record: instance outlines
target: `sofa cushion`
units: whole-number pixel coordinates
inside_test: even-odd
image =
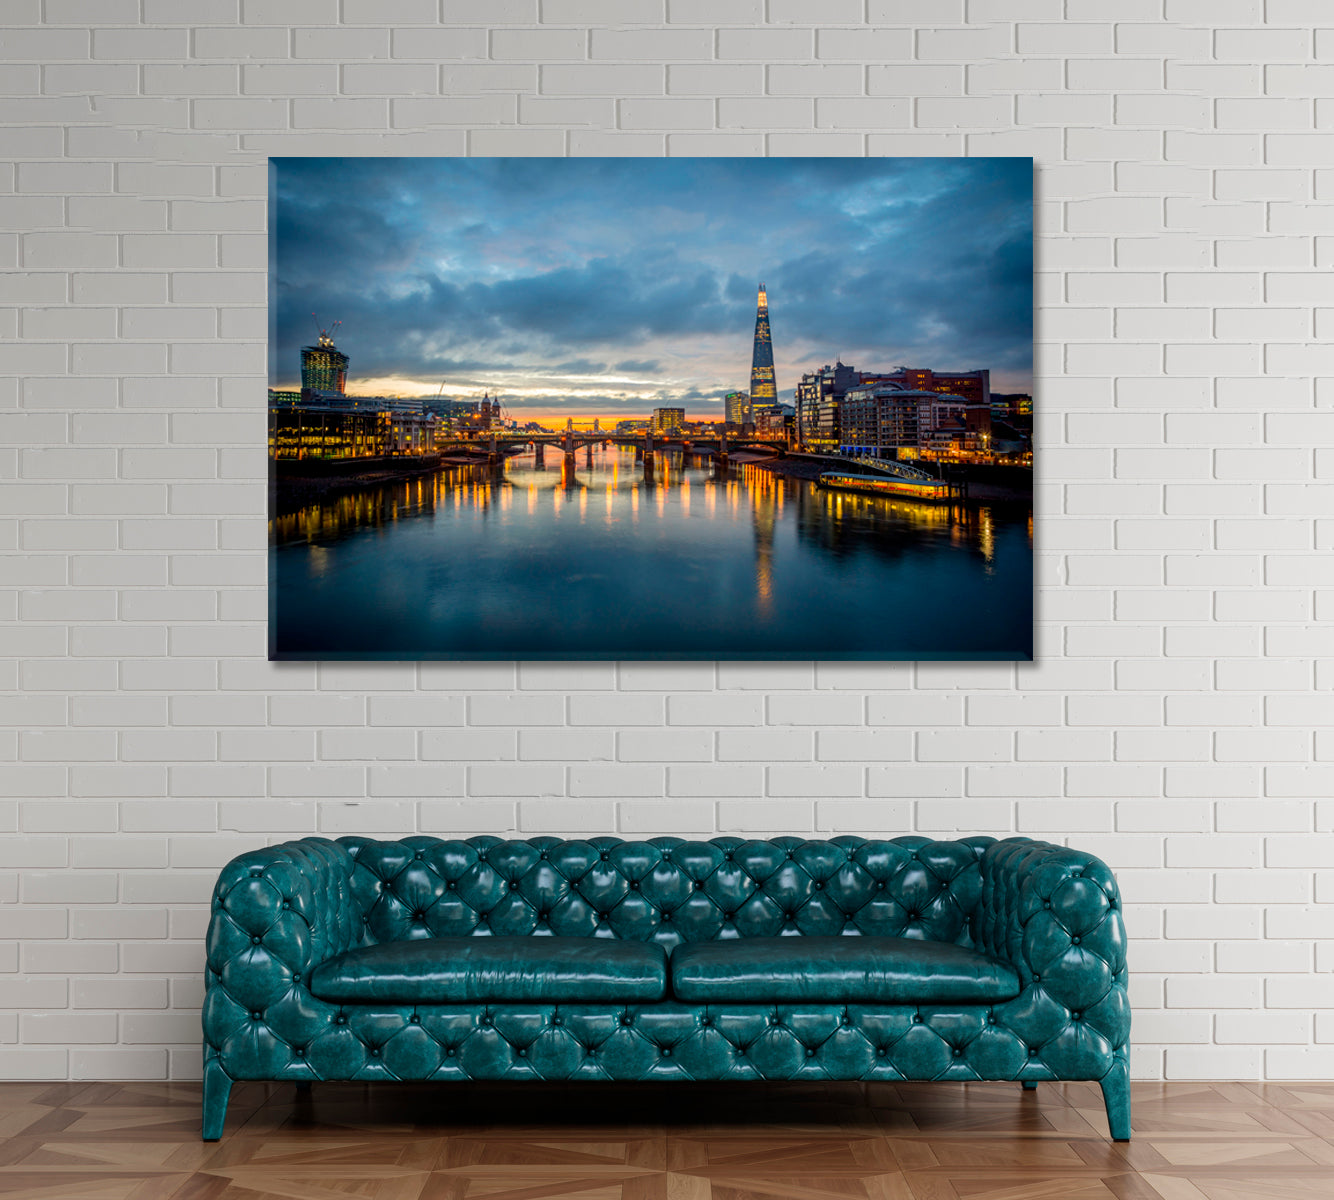
[[[867,936],[795,936],[731,939],[678,945],[670,959],[672,991],[677,999],[696,1002],[757,1001],[877,1002],[906,1004],[981,1003],[1009,1000],[1021,992],[1016,971],[1000,960],[951,944],[915,939]]]
[[[347,1003],[435,1004],[483,1001],[655,1001],[666,995],[666,955],[658,944],[577,937],[508,936],[467,936],[397,941],[352,950],[320,965],[311,976],[310,991],[324,1001]]]

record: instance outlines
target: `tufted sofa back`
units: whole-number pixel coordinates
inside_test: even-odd
[[[940,842],[916,835],[876,841],[848,835],[825,841],[789,836],[764,841],[721,836],[705,842],[666,837],[634,842],[606,836],[574,841],[545,836],[513,841],[484,835],[457,841],[417,835],[393,842],[348,836],[337,840],[352,858],[351,887],[373,942],[469,935],[544,935],[605,937],[673,945],[722,938],[786,935],[883,935],[965,944],[982,889],[980,861],[992,837]]]

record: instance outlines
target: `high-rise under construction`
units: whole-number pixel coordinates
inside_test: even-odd
[[[757,407],[777,404],[772,341],[769,320],[767,294],[765,286],[762,281],[759,286],[750,388],[750,406],[752,414]]]
[[[303,347],[301,353],[302,389],[344,394],[349,357],[337,348],[332,337],[338,323],[329,329],[320,329],[317,345]]]

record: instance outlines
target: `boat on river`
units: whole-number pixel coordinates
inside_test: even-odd
[[[958,498],[958,488],[947,481],[929,478],[909,478],[880,474],[860,473],[834,470],[821,473],[817,481],[819,487],[840,491],[848,491],[928,503],[949,503]]]

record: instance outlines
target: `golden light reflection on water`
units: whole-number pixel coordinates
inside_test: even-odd
[[[552,519],[586,523],[594,516],[609,530],[627,510],[632,525],[639,525],[643,500],[650,499],[659,518],[666,518],[670,506],[682,518],[740,520],[743,507],[750,513],[754,550],[754,606],[759,617],[774,611],[778,529],[784,509],[796,500],[799,520],[815,518],[818,539],[830,546],[844,545],[849,528],[876,529],[888,519],[896,530],[933,530],[953,545],[979,555],[993,575],[997,552],[997,522],[991,508],[922,504],[908,500],[831,491],[748,464],[722,472],[713,463],[675,453],[658,453],[646,462],[627,448],[598,454],[590,468],[563,455],[559,476],[527,455],[510,461],[499,475],[479,466],[448,469],[429,477],[324,497],[269,522],[275,545],[301,540],[311,546],[310,571],[323,575],[331,566],[326,544],[355,529],[372,528],[443,508],[482,514],[494,509],[509,517],[522,510],[535,519],[547,511]],[[603,503],[590,515],[590,492],[601,491]]]
[[[978,511],[979,541],[981,552],[987,564],[989,573],[994,567],[995,557],[995,528],[991,508],[983,507]]]
[[[721,469],[707,457],[668,452],[649,457],[609,449],[589,455],[538,464],[531,453],[511,459],[499,470],[482,466],[454,468],[396,483],[366,483],[359,492],[312,494],[303,506],[270,520],[273,545],[294,544],[298,554],[283,562],[289,578],[321,579],[328,594],[375,595],[365,564],[391,564],[415,580],[434,629],[485,621],[511,603],[546,604],[560,566],[604,547],[634,578],[600,566],[568,580],[587,617],[584,647],[618,606],[617,595],[636,586],[676,587],[727,613],[749,631],[752,657],[774,631],[800,646],[797,622],[894,629],[947,622],[950,605],[939,597],[964,598],[986,575],[1008,596],[1022,597],[1030,577],[1024,569],[1022,538],[1032,532],[1031,515],[1005,505],[938,505],[819,488],[814,482],[739,463]],[[333,543],[352,533],[371,533],[345,555]],[[346,605],[329,599],[330,627],[337,629]]]

